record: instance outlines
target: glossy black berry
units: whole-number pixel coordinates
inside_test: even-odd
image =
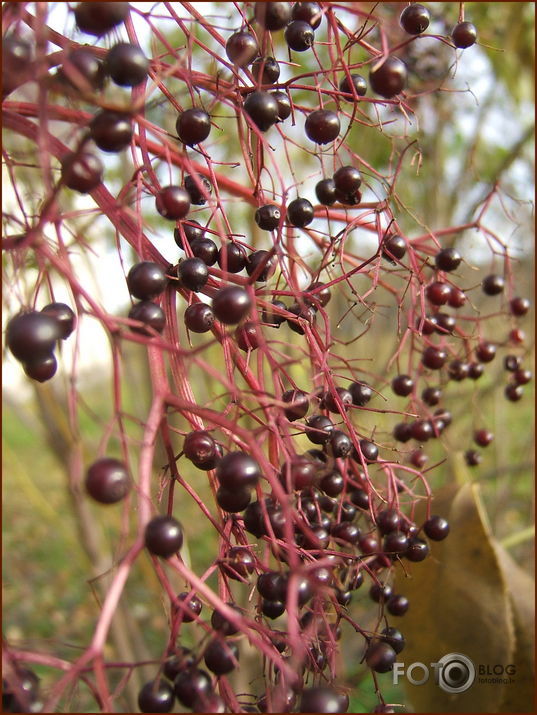
[[[482,289],[485,294],[491,296],[497,295],[503,292],[505,286],[505,282],[503,277],[499,275],[492,274],[485,277],[482,282]]]
[[[438,405],[441,399],[442,395],[442,390],[438,387],[430,386],[422,390],[421,397],[425,404],[432,406]]]
[[[93,118],[89,126],[90,134],[91,138],[100,149],[106,152],[113,153],[119,152],[126,148],[130,143],[133,135],[132,121],[128,115],[108,110],[100,110]]]
[[[496,352],[496,346],[492,343],[485,341],[479,343],[475,351],[477,359],[482,363],[486,363],[490,362],[495,358]]]
[[[274,91],[270,93],[277,103],[278,107],[278,121],[283,121],[289,117],[291,113],[291,103],[288,94],[282,91]]]
[[[175,694],[179,701],[185,706],[189,708],[193,708],[197,700],[212,693],[212,682],[210,676],[203,670],[193,667],[185,669],[177,675],[174,681],[174,688]]]
[[[372,643],[367,649],[365,658],[367,666],[376,672],[381,673],[385,673],[391,671],[398,656],[392,646],[387,643],[380,641]]]
[[[445,282],[439,281],[433,281],[426,289],[426,296],[430,303],[437,306],[444,305],[448,302],[451,292],[451,286]]]
[[[184,218],[188,213],[190,209],[190,197],[187,191],[182,187],[170,185],[161,189],[156,196],[156,208],[159,214],[170,220],[178,220]]]
[[[288,2],[255,2],[255,19],[261,26],[267,30],[276,31],[282,29],[287,25],[291,18],[291,9]]]
[[[193,653],[187,648],[180,646],[175,650],[174,654],[167,658],[163,665],[163,675],[171,681],[173,682],[180,673],[194,666],[196,659]]]
[[[139,327],[135,326],[131,327],[132,331],[143,335],[150,336],[155,332],[160,333],[164,330],[165,324],[165,315],[160,306],[150,301],[141,301],[133,306],[129,312],[128,317],[133,320],[140,321],[145,327]]]
[[[527,384],[531,381],[533,376],[531,371],[526,369],[519,368],[515,372],[513,376],[514,381],[516,385],[523,385]]]
[[[257,42],[254,36],[250,33],[246,31],[238,31],[230,36],[227,41],[225,48],[226,54],[231,63],[239,67],[245,67],[252,62],[259,54]]]
[[[60,302],[54,302],[44,306],[41,310],[41,312],[53,318],[57,323],[59,330],[59,336],[63,341],[70,336],[75,328],[76,322],[75,314],[69,306]]]
[[[430,14],[427,8],[422,5],[414,3],[406,7],[405,7],[400,16],[400,23],[403,29],[409,34],[416,35],[423,33],[429,25],[430,21]]]
[[[182,260],[179,264],[177,270],[177,274],[179,281],[179,286],[197,292],[201,290],[207,282],[209,275],[207,265],[199,258],[193,257]]]
[[[508,384],[505,388],[504,392],[505,396],[509,401],[516,402],[520,400],[523,397],[524,391],[522,386],[518,384],[512,383],[513,384]]]
[[[442,368],[447,360],[447,352],[443,349],[432,346],[428,346],[422,353],[422,362],[424,366],[434,370]]]
[[[455,381],[459,382],[467,378],[469,374],[469,364],[466,362],[458,359],[451,361],[448,365],[448,374],[450,378]]]
[[[362,183],[362,178],[358,169],[352,166],[343,166],[336,170],[333,176],[336,192],[337,200],[343,203],[347,203],[347,197],[351,196],[357,192]]]
[[[333,179],[327,178],[318,182],[315,187],[316,196],[320,204],[327,206],[333,205],[337,200],[335,183]]]
[[[380,640],[386,643],[392,647],[395,653],[399,654],[404,648],[406,644],[405,638],[399,630],[393,627],[386,627],[381,631]]]
[[[254,218],[256,223],[261,229],[269,231],[275,230],[278,227],[281,215],[280,207],[271,204],[267,204],[258,208],[255,213]]]
[[[175,697],[172,686],[166,681],[161,679],[147,682],[140,691],[138,697],[138,706],[141,712],[148,713],[169,713],[173,708]]]
[[[259,575],[256,586],[259,593],[264,599],[275,601],[285,601],[287,593],[287,579],[283,574],[275,571],[268,571]]]
[[[278,327],[285,321],[285,317],[277,312],[273,307],[281,310],[287,311],[287,307],[282,301],[278,300],[271,301],[270,308],[263,308],[262,315],[262,321],[274,327]]]
[[[328,442],[334,429],[334,424],[329,418],[322,415],[315,415],[307,419],[307,426],[305,432],[309,440],[315,444],[324,444]]]
[[[243,547],[232,547],[229,551],[226,559],[221,563],[221,567],[228,577],[234,580],[239,580],[244,579],[253,573],[255,565],[255,560],[250,549]]]
[[[186,175],[184,179],[184,187],[189,195],[191,204],[196,205],[205,205],[207,201],[207,197],[212,193],[212,186],[208,179],[199,175],[194,176]]]
[[[386,553],[393,554],[400,554],[405,552],[408,547],[408,537],[403,531],[391,531],[385,535],[383,542],[383,549]]]
[[[337,691],[327,686],[316,686],[303,689],[301,698],[299,712],[304,713],[339,713],[347,711],[342,706],[341,694]]]
[[[328,451],[330,455],[336,458],[345,458],[352,452],[352,443],[350,437],[344,432],[340,430],[334,430],[328,444]]]
[[[394,438],[396,441],[404,443],[410,440],[412,436],[411,433],[411,425],[408,423],[399,423],[395,425],[392,433]]]
[[[261,91],[254,91],[248,95],[244,103],[244,110],[254,124],[263,132],[267,130],[278,121],[279,113],[278,102],[272,93]]]
[[[247,255],[243,247],[236,243],[229,242],[221,247],[218,254],[218,263],[221,269],[230,273],[238,273],[243,270],[246,265]]]
[[[177,603],[176,608],[180,611],[182,622],[185,623],[193,622],[195,620],[195,616],[199,616],[203,608],[203,605],[200,599],[194,594],[192,595],[188,592],[182,592],[177,595]],[[185,604],[183,609],[180,604]]]
[[[519,369],[522,363],[522,360],[520,356],[512,355],[511,354],[504,357],[504,369],[510,372],[514,372]]]
[[[352,98],[353,89],[358,96],[364,96],[367,91],[367,83],[364,77],[358,74],[350,74],[351,83],[345,74],[339,82],[339,91],[352,96],[344,98],[350,101]]]
[[[310,223],[314,217],[314,212],[312,204],[307,199],[301,198],[297,198],[289,203],[287,210],[287,219],[290,224],[296,227],[304,227]]]
[[[190,246],[193,256],[202,260],[205,265],[210,266],[214,265],[216,263],[218,256],[218,247],[212,239],[208,238],[199,238],[191,242]]]
[[[310,24],[314,30],[318,28],[322,19],[322,12],[320,4],[316,2],[297,2],[292,6],[291,16],[293,20],[301,20]]]
[[[179,248],[184,248],[182,232],[183,232],[187,243],[191,244],[195,240],[199,238],[203,238],[205,234],[204,228],[196,220],[190,219],[181,223],[180,226],[174,229],[174,239]]]
[[[183,451],[185,455],[196,467],[206,470],[213,469],[216,465],[220,457],[216,442],[210,434],[210,433],[204,430],[194,430],[186,435],[183,445]]]
[[[103,504],[112,504],[121,501],[130,491],[132,484],[126,467],[124,463],[116,459],[112,458],[103,457],[94,462],[87,470],[85,478],[85,488],[89,495],[96,501]]]
[[[102,183],[104,167],[100,159],[95,155],[89,152],[83,152],[81,153],[70,153],[63,158],[61,164],[61,176],[63,184],[71,189],[84,194],[90,192]]]
[[[256,324],[247,320],[235,330],[235,337],[238,347],[245,352],[258,349],[261,343],[261,337]]]
[[[284,36],[286,42],[289,48],[298,52],[304,52],[313,46],[315,37],[313,29],[309,23],[301,20],[294,20],[289,23],[285,29]]]
[[[352,403],[356,406],[365,406],[371,399],[373,395],[373,389],[366,383],[356,381],[349,384],[348,389],[351,395]]]
[[[338,496],[343,490],[345,483],[343,476],[339,472],[335,471],[321,479],[319,487],[323,492],[329,496],[334,497]],[[334,430],[333,437],[335,432],[342,434],[339,430]],[[350,450],[350,441],[349,439],[349,452]],[[348,439],[347,435],[344,436]]]
[[[216,500],[221,509],[230,513],[238,513],[244,511],[251,501],[251,495],[249,489],[229,489],[221,486],[217,489],[216,496]]]
[[[320,281],[314,281],[305,289],[304,300],[308,305],[312,305],[316,308],[320,306],[325,307],[331,299],[331,292],[330,288]]]
[[[347,522],[341,522],[343,523],[336,524],[332,527],[331,532],[334,538],[341,540],[354,545],[358,543],[361,535],[361,529],[354,524]]]
[[[516,297],[511,300],[509,304],[511,313],[516,316],[519,317],[523,316],[527,314],[530,308],[530,302],[527,298],[521,297]]]
[[[285,603],[282,601],[272,601],[267,599],[263,599],[261,605],[261,611],[266,617],[271,619],[275,619],[282,615],[285,611]]]
[[[274,256],[268,251],[261,249],[251,253],[247,258],[246,263],[246,270],[249,276],[255,276],[255,281],[265,282],[274,274],[276,267]]]
[[[382,257],[394,264],[397,262],[393,259],[401,260],[405,256],[407,249],[406,241],[402,236],[396,235],[392,235],[385,239],[382,244]]]
[[[452,247],[448,247],[440,250],[435,256],[435,265],[437,269],[447,272],[453,271],[457,269],[462,261],[462,257],[456,249]]]
[[[391,386],[394,393],[399,396],[406,396],[410,395],[412,391],[414,386],[414,382],[410,376],[405,374],[401,374],[392,379]]]
[[[426,535],[431,539],[435,541],[440,541],[446,538],[449,533],[449,524],[446,519],[437,515],[432,515],[425,523],[423,528]]]
[[[372,67],[369,76],[369,83],[373,91],[386,99],[390,99],[398,94],[405,89],[407,81],[407,71],[405,63],[395,56],[390,56],[381,60]]]
[[[284,409],[284,413],[288,420],[293,421],[303,418],[307,413],[309,409],[309,401],[307,393],[299,390],[288,390],[282,394],[282,401],[290,405]]]
[[[477,40],[477,29],[472,23],[465,21],[457,24],[453,29],[451,35],[455,47],[463,49],[472,46]]]
[[[362,439],[359,443],[362,456],[366,463],[370,463],[375,462],[378,458],[379,451],[377,446],[372,442],[368,440]],[[359,461],[357,454],[353,457]],[[353,451],[353,455],[355,454]]]
[[[56,77],[58,81],[75,89],[85,90],[89,86],[90,89],[99,90],[104,87],[106,77],[106,73],[103,64],[89,47],[79,47],[70,51],[66,56],[62,66],[58,70]]]
[[[255,60],[252,66],[252,73],[256,80],[262,84],[274,84],[278,79],[280,75],[280,67],[278,62],[272,57],[260,57]]]
[[[219,462],[216,469],[216,476],[221,486],[230,489],[250,488],[255,486],[261,475],[261,471],[259,465],[256,460],[244,452],[240,451],[227,453]]]
[[[183,543],[183,532],[181,524],[172,516],[160,515],[152,518],[147,525],[145,531],[145,546],[153,555],[168,558],[179,551]]]
[[[479,465],[482,461],[482,456],[479,451],[473,449],[469,449],[464,454],[466,465],[470,467],[475,467]]]
[[[365,490],[361,489],[356,489],[351,491],[349,495],[350,501],[356,506],[361,509],[369,509],[370,500],[368,494]]]
[[[459,288],[452,285],[450,295],[448,299],[448,305],[456,309],[460,308],[465,305],[467,299],[465,293]]]
[[[420,442],[424,442],[428,440],[434,436],[433,428],[430,421],[425,419],[420,419],[415,421],[411,425],[411,434],[412,438]]]
[[[456,318],[453,316],[443,312],[438,312],[435,317],[436,319],[435,331],[439,334],[452,334],[456,326]]]
[[[484,428],[474,431],[474,440],[479,446],[484,447],[488,446],[492,442],[494,438],[494,434],[489,430]]]
[[[163,270],[158,264],[148,261],[143,261],[132,266],[127,277],[127,283],[130,294],[141,300],[149,300],[154,298],[163,292],[167,284],[168,280]]]
[[[34,380],[42,383],[47,381],[55,375],[57,370],[57,361],[53,353],[49,355],[37,356],[23,363],[23,367],[26,375]]]
[[[429,546],[425,541],[417,537],[411,537],[408,542],[408,546],[404,554],[405,558],[412,562],[420,562],[427,558],[429,551]]]
[[[60,324],[51,316],[44,313],[33,311],[26,313],[20,314],[11,319],[8,324],[6,339],[7,345],[16,359],[25,362],[41,357],[49,357],[54,349],[55,343],[61,336]]]
[[[215,317],[222,322],[229,325],[236,324],[249,312],[251,305],[251,300],[247,292],[238,286],[229,286],[219,290],[213,297],[212,306]]]
[[[129,3],[125,2],[80,2],[75,8],[74,13],[76,24],[81,31],[95,36],[100,36],[108,32],[125,20],[129,12]]]
[[[305,126],[305,131],[308,138],[318,144],[324,144],[329,143],[336,139],[340,130],[340,121],[336,113],[330,110],[319,109],[311,112],[306,119]]]
[[[192,304],[185,310],[184,317],[185,326],[191,331],[197,333],[204,333],[209,331],[214,323],[215,317],[212,308],[207,304],[199,302],[199,303]]]
[[[133,87],[144,81],[148,75],[149,61],[139,46],[133,44],[121,42],[113,46],[106,55],[105,64],[106,71],[115,83],[121,86]]]
[[[395,509],[386,509],[378,512],[376,518],[377,526],[382,534],[386,534],[398,530],[401,522],[399,514]]]
[[[327,391],[321,397],[320,407],[334,413],[339,413],[340,409],[333,394]],[[346,388],[336,387],[335,391],[342,405],[344,411],[352,404],[352,395]]]
[[[180,141],[189,146],[193,146],[205,140],[209,136],[211,128],[211,123],[209,114],[204,110],[197,108],[191,108],[182,112],[176,120],[176,131]]]
[[[225,636],[235,635],[240,629],[217,610],[214,610],[211,616],[211,626],[217,631],[218,631]],[[235,611],[239,614],[242,614],[241,609],[233,603],[228,602],[226,605]]]
[[[405,615],[408,610],[409,606],[409,600],[404,596],[399,594],[395,594],[391,596],[386,605],[388,612],[392,615],[399,617]]]

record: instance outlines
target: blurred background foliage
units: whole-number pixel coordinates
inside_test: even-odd
[[[441,42],[419,38],[398,52],[411,67],[411,88],[442,85],[444,91],[418,96],[409,103],[422,122],[382,111],[383,131],[360,124],[352,127],[342,157],[358,156],[388,178],[406,146],[415,141],[402,162],[393,209],[403,234],[410,237],[470,220],[494,183],[499,182],[504,203],[492,205],[485,223],[507,242],[516,259],[516,295],[532,295],[534,275],[533,230],[534,3],[481,2],[465,4],[466,17],[478,26],[480,45],[458,54]],[[68,462],[79,446],[87,464],[99,450],[104,430],[114,418],[111,364],[104,362],[77,372],[76,435],[68,422],[69,361],[65,360],[52,384],[32,385],[33,394],[4,386],[3,457],[3,536],[4,638],[13,646],[44,651],[72,661],[87,647],[107,579],[135,527],[134,501],[112,510],[85,503],[80,514],[80,499],[67,482]],[[516,563],[533,571],[533,382],[520,403],[506,402],[501,385],[506,381],[499,357],[478,383],[451,383],[444,403],[455,417],[441,444],[426,445],[431,465],[443,459],[446,447],[450,459],[428,476],[434,490],[455,480],[453,460],[471,446],[470,435],[475,427],[487,426],[497,437],[483,455],[483,463],[469,478],[479,483],[494,537],[505,544]],[[371,406],[376,409],[360,417],[359,429],[386,444],[398,416],[382,412],[392,398],[384,371],[402,335],[397,332],[398,306],[389,291],[379,288],[364,308],[346,286],[331,302],[336,347],[329,363],[342,382],[350,377],[340,358],[347,358],[379,393]],[[133,661],[159,660],[167,637],[167,605],[148,558],[142,554],[130,574],[107,655],[111,661],[126,656]],[[151,397],[145,349],[126,342],[122,347],[121,400],[126,429],[133,446],[132,467]],[[186,526],[185,554],[200,575],[213,563],[216,535],[193,501],[177,491],[174,512]],[[377,702],[373,682],[360,664],[362,651],[344,625],[341,681],[353,687],[349,712],[369,712]],[[463,270],[467,287],[477,286],[483,269],[502,272],[503,267],[472,232],[449,237],[468,260]],[[74,248],[78,233],[100,257],[115,249],[115,238],[97,216],[70,219]],[[194,394],[201,404],[229,407],[221,383],[185,361]],[[232,227],[239,227],[249,243],[262,242],[251,219],[251,209],[232,199],[227,204]],[[457,21],[458,3],[430,3],[434,32],[445,36]],[[397,21],[404,3],[379,3],[374,10],[383,18],[391,46],[404,40]],[[178,468],[213,510],[215,505],[203,474],[180,458]],[[266,336],[274,347],[296,357],[300,350],[300,337],[283,328]],[[117,190],[133,171],[123,156],[120,161],[109,160],[106,183]],[[82,685],[63,704],[64,711],[95,712],[95,703]],[[378,617],[365,593],[358,592],[352,615],[367,628]],[[147,216],[148,227],[178,260],[169,228],[159,217]],[[132,707],[139,684],[154,674],[155,665],[133,671],[124,708]],[[303,150],[288,147],[302,177],[318,170],[318,162]],[[175,114],[156,101],[147,117],[172,133]],[[504,314],[486,320],[486,336],[502,342],[510,328]],[[386,675],[378,677],[386,702],[405,702],[405,694]],[[374,249],[369,238],[357,231],[347,238],[356,253],[368,258]],[[219,161],[234,160],[234,142],[225,134],[214,142]],[[259,673],[245,667],[232,677],[242,679],[243,691],[257,690]],[[35,171],[16,169],[26,196],[35,196]],[[534,339],[532,321],[526,321],[525,365],[532,367]],[[167,457],[160,446],[155,464],[155,491],[165,475]],[[305,360],[291,367],[297,384],[312,384]],[[6,149],[21,156],[31,149],[14,136],[4,136]],[[303,53],[289,75],[314,69],[312,55]],[[472,304],[485,316],[491,309],[478,289],[471,292]],[[211,344],[204,356],[210,366],[221,364],[220,346]],[[36,273],[30,263],[18,278],[30,291]],[[365,62],[368,56],[358,47],[346,52],[347,63]],[[396,267],[387,274],[387,283],[400,290],[404,278]],[[174,418],[176,455],[180,451],[185,423]],[[182,628],[182,643],[194,646],[197,635],[191,624]],[[166,23],[173,47],[185,46],[183,34]],[[310,92],[298,89],[292,96],[298,105],[311,106]],[[17,302],[11,293],[4,294],[7,317],[18,310]],[[57,676],[52,669],[36,666],[45,686]],[[370,284],[362,276],[354,276],[351,287],[359,294]],[[110,299],[110,286],[99,284],[99,275],[95,279],[103,305]],[[169,85],[180,102],[189,95],[175,79]],[[127,267],[136,259],[133,252],[121,241],[122,257]],[[118,284],[114,300],[127,306],[127,287]],[[275,37],[275,57],[287,58],[282,38]],[[312,266],[320,259],[310,245],[303,252]],[[382,183],[370,177],[371,197],[382,192]],[[65,211],[76,208],[72,195],[60,197]],[[375,108],[360,107],[369,123],[377,119]],[[194,347],[208,343],[207,336],[190,336]],[[91,539],[80,526],[81,515],[92,528]],[[215,104],[214,114],[229,116],[229,108]],[[319,44],[319,58],[328,62],[328,48]],[[186,586],[168,573],[178,592]],[[120,447],[114,435],[106,452]],[[201,209],[197,220],[208,219],[208,210]],[[217,3],[218,14],[225,15],[224,3]],[[229,131],[231,121],[216,119]],[[229,169],[235,181],[241,169]],[[209,70],[197,54],[198,67]],[[368,12],[374,4],[359,3]],[[208,38],[199,24],[199,37]],[[96,271],[88,258],[86,269]],[[83,317],[81,329],[92,319]]]

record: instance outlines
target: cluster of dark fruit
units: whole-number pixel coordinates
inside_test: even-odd
[[[64,340],[70,336],[75,326],[75,316],[70,307],[63,303],[54,302],[47,305],[40,311],[31,311],[19,314],[11,319],[8,324],[6,334],[7,345],[15,358],[21,362],[28,377],[40,382],[44,382],[50,379],[55,375],[57,368],[57,362],[54,352],[55,347],[58,340]]]

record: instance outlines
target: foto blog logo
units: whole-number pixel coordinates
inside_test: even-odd
[[[476,668],[471,659],[461,653],[451,653],[442,657],[438,662],[430,663],[429,667],[422,662],[415,662],[406,666],[401,662],[395,662],[393,670],[393,683],[398,684],[400,676],[404,676],[411,684],[418,686],[428,682],[432,671],[435,682],[443,691],[450,693],[461,693],[469,689],[475,681],[476,675]]]

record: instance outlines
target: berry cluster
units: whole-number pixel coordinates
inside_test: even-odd
[[[500,349],[510,346],[503,363],[510,377],[504,396],[516,402],[533,375],[522,363],[524,336],[517,322],[530,310],[527,298],[512,296],[512,273],[485,275],[480,286],[468,286],[462,272],[468,257],[457,230],[433,232],[413,238],[401,229],[389,199],[374,201],[378,171],[350,149],[345,137],[362,123],[375,128],[378,108],[408,109],[408,67],[402,58],[364,40],[368,62],[346,64],[342,47],[354,33],[344,33],[335,3],[246,2],[228,39],[186,2],[181,9],[206,31],[201,41],[177,13],[173,20],[219,71],[210,73],[163,53],[149,59],[135,42],[114,42],[122,24],[134,39],[132,18],[136,3],[81,2],[72,10],[78,30],[107,42],[111,47],[68,46],[47,82],[66,97],[81,126],[73,146],[50,142],[60,170],[53,192],[87,194],[139,256],[125,278],[134,303],[128,313],[108,323],[120,363],[122,342],[132,340],[148,348],[154,402],[145,426],[136,478],[125,460],[102,456],[87,467],[86,494],[102,505],[137,499],[141,531],[122,564],[131,565],[142,550],[149,554],[167,600],[169,626],[150,681],[138,693],[141,712],[172,712],[176,701],[195,712],[347,712],[350,689],[339,672],[340,639],[350,623],[357,657],[375,674],[389,672],[406,644],[404,634],[394,625],[413,605],[391,585],[396,571],[411,573],[450,532],[445,517],[431,513],[425,444],[434,442],[444,448],[453,418],[446,399],[459,383],[479,380]],[[44,382],[57,371],[53,347],[75,329],[74,313],[64,304],[52,303],[39,312],[24,312],[9,320],[6,343],[29,377]],[[374,295],[385,301],[385,293],[395,296],[404,335],[387,369],[363,366],[343,348],[336,329],[360,302],[374,314]],[[183,499],[193,498],[218,535],[217,556],[205,576],[183,562],[181,550],[197,529],[174,518]],[[289,149],[303,118],[303,150],[317,161],[316,205],[305,196],[306,173],[298,162],[287,177],[273,146]],[[97,150],[113,155],[131,150],[136,170],[116,199],[107,191],[105,166]],[[236,692],[233,678],[247,640],[261,655],[249,694]],[[399,23],[412,42],[430,26],[430,11],[415,2],[403,10]],[[486,334],[487,326],[472,298],[478,297],[514,323],[507,338]],[[172,106],[175,133],[152,121],[148,86]],[[144,223],[145,210],[162,226],[175,257],[170,263],[158,251]],[[248,177],[241,186],[224,172],[218,141],[222,136]],[[445,40],[450,49],[471,47],[478,37],[474,25],[461,20]],[[14,34],[7,39],[8,69],[32,61],[32,50]],[[371,255],[357,254],[349,231],[358,226],[379,239]],[[364,629],[354,618],[352,607],[358,600],[380,614],[376,629]],[[153,482],[154,444],[160,435],[169,457],[160,485]],[[131,90],[129,106],[114,106],[104,98],[111,85]],[[225,396],[199,397],[197,383],[215,376]],[[301,76],[300,56],[322,64],[310,87]],[[292,79],[282,83],[279,32],[283,31]],[[480,425],[473,431],[474,444],[484,448],[493,441],[494,433]],[[244,203],[242,234],[226,201],[232,196]],[[167,85],[168,78],[181,79],[188,89],[177,99]],[[336,47],[329,67],[318,60],[322,43]],[[398,421],[380,425],[381,397]],[[205,505],[196,491],[200,483],[207,483],[215,501]],[[35,125],[20,117],[21,132],[36,139]],[[167,574],[174,572],[187,582],[177,594]],[[466,463],[477,466],[481,456],[474,448],[466,450]],[[353,282],[357,276],[372,285],[362,297]],[[105,603],[98,633],[101,638],[111,615]],[[169,163],[165,186],[158,179],[158,162]],[[315,247],[314,258],[296,247],[303,242]],[[167,508],[152,508],[166,489]],[[375,363],[376,345],[361,350]],[[426,518],[415,516],[422,501],[427,501]],[[374,712],[392,712],[381,698]],[[119,576],[111,590],[114,597],[123,587]],[[358,9],[355,17],[367,23],[372,18]],[[188,628],[197,647],[186,648]],[[218,590],[206,582],[217,573]],[[18,83],[4,84],[6,97]],[[369,72],[368,81],[351,68]]]

